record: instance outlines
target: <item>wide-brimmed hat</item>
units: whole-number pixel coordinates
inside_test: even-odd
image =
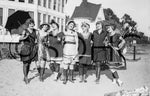
[[[71,20],[67,22],[66,26],[67,26],[71,23],[73,23],[75,28],[76,24],[75,21]]]
[[[81,27],[84,26],[89,27],[90,29],[90,24],[86,22],[82,22]]]
[[[58,27],[56,28],[59,28],[59,24],[54,20],[52,19],[50,23],[51,25],[54,24]]]
[[[40,29],[44,28],[42,27],[44,26],[46,26],[44,25],[48,26],[48,31],[50,29],[50,25],[48,23],[44,23],[40,25],[39,28]]]
[[[114,27],[112,28],[115,29],[120,26],[119,25],[119,24],[113,20],[104,20],[103,23],[105,27],[110,26]]]

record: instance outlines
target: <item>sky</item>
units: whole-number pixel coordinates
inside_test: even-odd
[[[133,20],[137,22],[137,27],[138,31],[144,32],[145,35],[150,37],[150,0],[86,0],[89,2],[98,4],[102,4],[102,8],[111,8],[116,15],[120,18],[126,13],[130,15]],[[65,8],[65,12],[70,16],[71,16],[76,6],[79,6],[81,4],[82,0],[68,0],[68,2]]]

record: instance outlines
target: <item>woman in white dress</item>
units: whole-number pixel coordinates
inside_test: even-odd
[[[38,53],[38,61],[39,65],[38,70],[40,74],[40,79],[39,77],[40,81],[44,82],[42,81],[44,81],[43,76],[44,75],[46,62],[49,57],[48,54],[49,56],[47,48],[45,45],[46,39],[45,37],[48,35],[48,32],[47,32],[50,28],[51,27],[47,24],[42,24],[41,26],[40,24],[40,29],[38,33],[38,48],[39,46]]]
[[[64,71],[63,72],[64,76],[64,80],[63,84],[66,84],[67,83],[68,71],[69,69],[69,80],[73,83],[74,83],[73,78],[73,74],[74,66],[77,60],[76,58],[78,53],[78,37],[77,32],[74,31],[75,23],[74,21],[70,21],[67,23],[66,30],[64,33],[64,41],[63,56]]]

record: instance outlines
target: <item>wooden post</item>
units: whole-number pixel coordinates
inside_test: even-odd
[[[133,53],[133,60],[135,60],[136,56],[136,46],[134,46]]]
[[[133,40],[133,60],[136,60],[136,40]]]

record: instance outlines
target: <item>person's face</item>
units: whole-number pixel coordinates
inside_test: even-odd
[[[88,26],[84,25],[82,25],[81,28],[83,32],[87,31],[88,30]]]
[[[112,33],[113,31],[113,30],[111,26],[107,26],[106,28],[109,33]]]
[[[97,24],[96,25],[96,29],[98,30],[102,30],[102,25],[103,24],[99,23]]]
[[[73,29],[75,25],[73,24],[75,23],[71,23],[68,25],[68,29]]]
[[[87,29],[85,25],[82,25],[81,28],[83,31],[87,31],[85,30]]]
[[[33,29],[35,25],[34,23],[30,23],[29,26],[30,29]]]
[[[45,31],[49,30],[48,29],[48,25],[44,25],[42,29]]]
[[[52,26],[53,31],[54,30],[57,29],[57,25],[53,23]]]

